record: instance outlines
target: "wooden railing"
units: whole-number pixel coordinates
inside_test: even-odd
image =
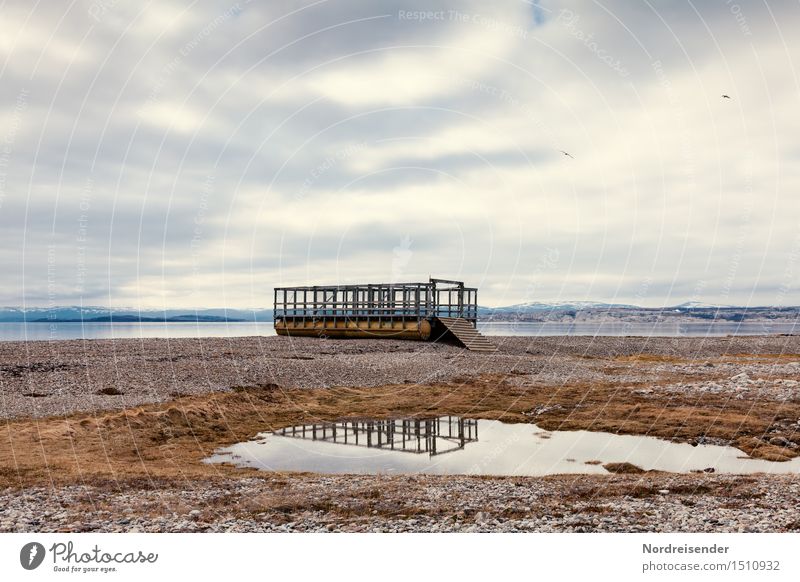
[[[477,318],[477,289],[465,287],[459,282],[432,279],[427,283],[406,283],[327,286],[281,287],[274,289],[274,316],[276,321],[280,319],[365,319],[426,319],[434,317],[460,317],[474,323]]]

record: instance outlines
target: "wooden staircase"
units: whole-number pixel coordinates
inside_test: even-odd
[[[438,321],[442,323],[453,336],[468,350],[487,353],[496,352],[498,349],[469,322],[463,318],[437,317]]]

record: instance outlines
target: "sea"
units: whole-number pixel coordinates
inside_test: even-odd
[[[24,341],[121,339],[275,336],[272,322],[174,322],[164,323],[142,322],[76,322],[29,322],[9,323],[0,323],[0,341]],[[547,322],[478,322],[478,329],[487,336],[629,336],[652,337],[711,337],[761,335],[800,334],[800,322],[700,322],[684,323],[672,322],[650,323],[590,322],[569,323]]]

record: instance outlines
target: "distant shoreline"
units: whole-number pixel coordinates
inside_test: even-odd
[[[516,323],[605,324],[706,323],[800,323],[800,307],[719,307],[687,305],[664,308],[648,308],[632,306],[565,305],[549,306],[542,304],[530,304],[494,308],[478,307],[478,321],[482,323]],[[157,311],[153,310],[108,312],[98,308],[73,307],[42,309],[0,308],[0,323],[179,323],[184,322],[197,323],[234,322],[270,323],[274,320],[272,310],[267,308],[250,310],[214,308]]]
[[[212,316],[180,316],[163,318],[151,317],[141,317],[124,315],[122,316],[104,316],[92,318],[58,318],[54,319],[40,318],[27,322],[28,323],[216,323],[247,322],[247,320],[241,319]],[[26,322],[1,322],[4,323],[26,323]]]

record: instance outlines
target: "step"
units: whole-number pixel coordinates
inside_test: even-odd
[[[488,353],[497,351],[497,348],[470,323],[462,318],[438,317],[439,320],[467,350]]]

